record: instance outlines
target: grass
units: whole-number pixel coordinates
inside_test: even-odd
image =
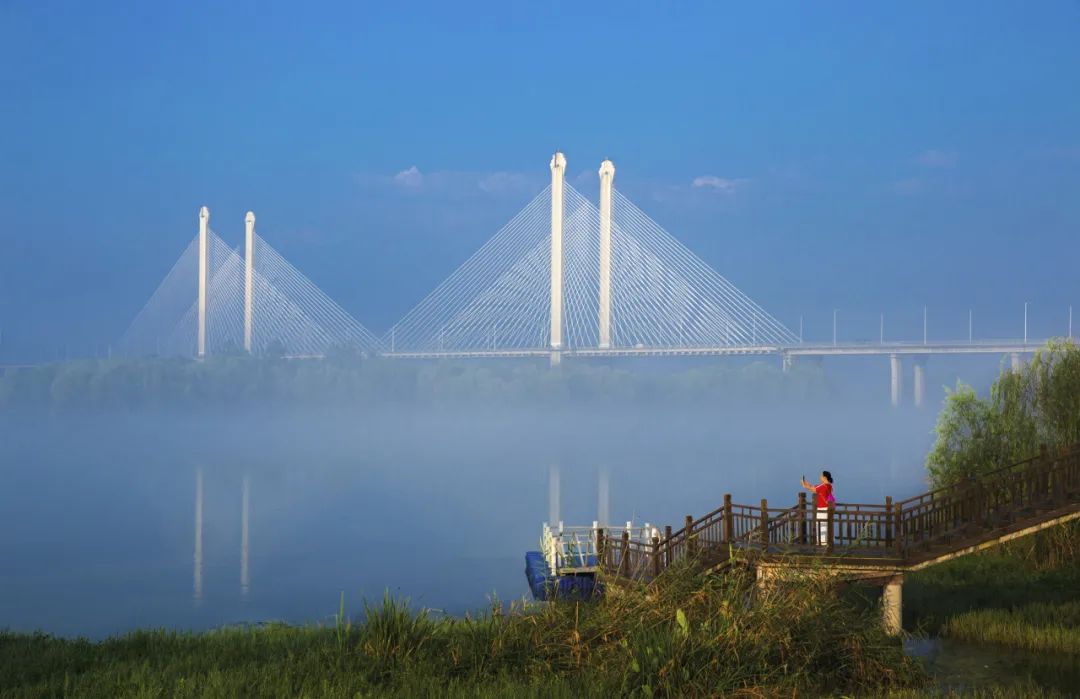
[[[966,612],[948,619],[942,629],[942,635],[952,638],[969,641],[994,643],[1031,651],[1080,654],[1080,600],[1057,604],[1035,603],[1012,609],[985,609]]]
[[[939,634],[951,617],[977,610],[1013,610],[1036,602],[1056,606],[1080,601],[1080,561],[1050,569],[1035,567],[1029,560],[1011,553],[990,552],[961,558],[908,576],[904,586],[904,629]]]
[[[298,628],[281,625],[190,634],[161,631],[139,632],[97,643],[21,634],[0,634],[0,697],[223,696],[532,696],[541,697],[686,696],[812,696],[835,694],[882,696],[892,689],[924,687],[926,678],[918,663],[906,657],[898,640],[885,636],[878,614],[846,604],[827,578],[812,576],[758,591],[750,574],[739,571],[720,576],[705,576],[688,567],[675,566],[648,589],[633,589],[586,603],[563,602],[541,606],[499,605],[479,618],[449,619],[411,610],[405,602],[386,597],[352,624],[340,612],[335,626]]]
[[[1067,695],[1055,690],[1049,690],[1034,686],[1010,686],[991,688],[976,688],[965,690],[939,690],[929,689],[895,690],[883,695],[883,699],[1058,699],[1064,699],[1072,695]]]

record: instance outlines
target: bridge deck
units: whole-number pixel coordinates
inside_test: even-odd
[[[728,345],[676,347],[654,346],[615,347],[606,349],[582,347],[555,350],[543,347],[507,348],[438,349],[430,350],[391,350],[382,352],[381,356],[392,359],[459,359],[482,358],[545,358],[555,353],[567,358],[694,356],[733,356],[782,355],[791,357],[901,355],[960,354],[991,354],[1032,353],[1045,346],[1046,340],[977,340],[973,341],[938,341],[929,343],[911,342],[774,345]]]

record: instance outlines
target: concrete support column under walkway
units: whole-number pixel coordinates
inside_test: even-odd
[[[1014,372],[1019,372],[1022,367],[1022,361],[1021,356],[1019,352],[1013,352],[1010,354],[1011,362],[1011,370]]]
[[[884,628],[889,635],[899,635],[902,631],[902,590],[904,574],[894,569],[853,568],[842,565],[827,565],[820,569],[798,568],[782,561],[763,562],[754,565],[756,586],[760,592],[767,593],[773,585],[783,580],[797,581],[800,576],[806,574],[813,576],[823,572],[841,579],[872,586],[882,585],[882,620]]]
[[[902,595],[903,575],[895,575],[886,582],[883,589],[882,602],[884,627],[890,635],[899,635],[902,630]]]

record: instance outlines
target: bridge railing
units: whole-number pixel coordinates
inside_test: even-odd
[[[707,566],[725,560],[734,549],[752,552],[810,556],[845,556],[855,559],[872,559],[884,564],[910,562],[938,544],[961,546],[965,539],[1080,499],[1080,444],[1051,455],[1044,447],[1039,455],[966,481],[896,502],[887,497],[885,503],[837,503],[826,511],[811,507],[804,492],[799,494],[795,507],[773,509],[764,499],[759,506],[733,503],[729,494],[724,496],[724,505],[696,519],[688,516],[681,530],[666,528],[663,536],[649,535],[633,538],[627,534],[599,533],[597,542],[602,551],[599,563],[604,570],[627,578],[649,580],[678,559],[691,556]]]
[[[592,526],[564,526],[560,523],[555,526],[544,524],[541,536],[541,548],[550,571],[554,574],[570,569],[579,571],[591,569],[600,565],[600,543],[606,531],[595,522]],[[629,523],[625,529],[606,530],[623,533],[631,542],[646,542],[656,531],[647,523],[639,527]]]
[[[1053,455],[1044,447],[1038,456],[997,469],[989,473],[897,503],[898,552],[908,559],[937,545],[961,541],[975,532],[989,528],[1002,527],[1040,510],[1048,510],[1065,505],[1080,492],[1080,447],[1067,448]]]

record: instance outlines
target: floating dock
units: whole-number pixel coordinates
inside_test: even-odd
[[[556,527],[547,524],[543,526],[539,551],[527,551],[525,573],[533,598],[539,601],[549,601],[555,599],[587,599],[602,593],[602,584],[597,581],[597,573],[600,568],[598,545],[612,529],[603,527],[596,521],[590,526],[578,526],[566,527],[560,521]],[[631,539],[644,542],[658,533],[647,523],[636,528],[632,522],[626,522],[625,530]]]

